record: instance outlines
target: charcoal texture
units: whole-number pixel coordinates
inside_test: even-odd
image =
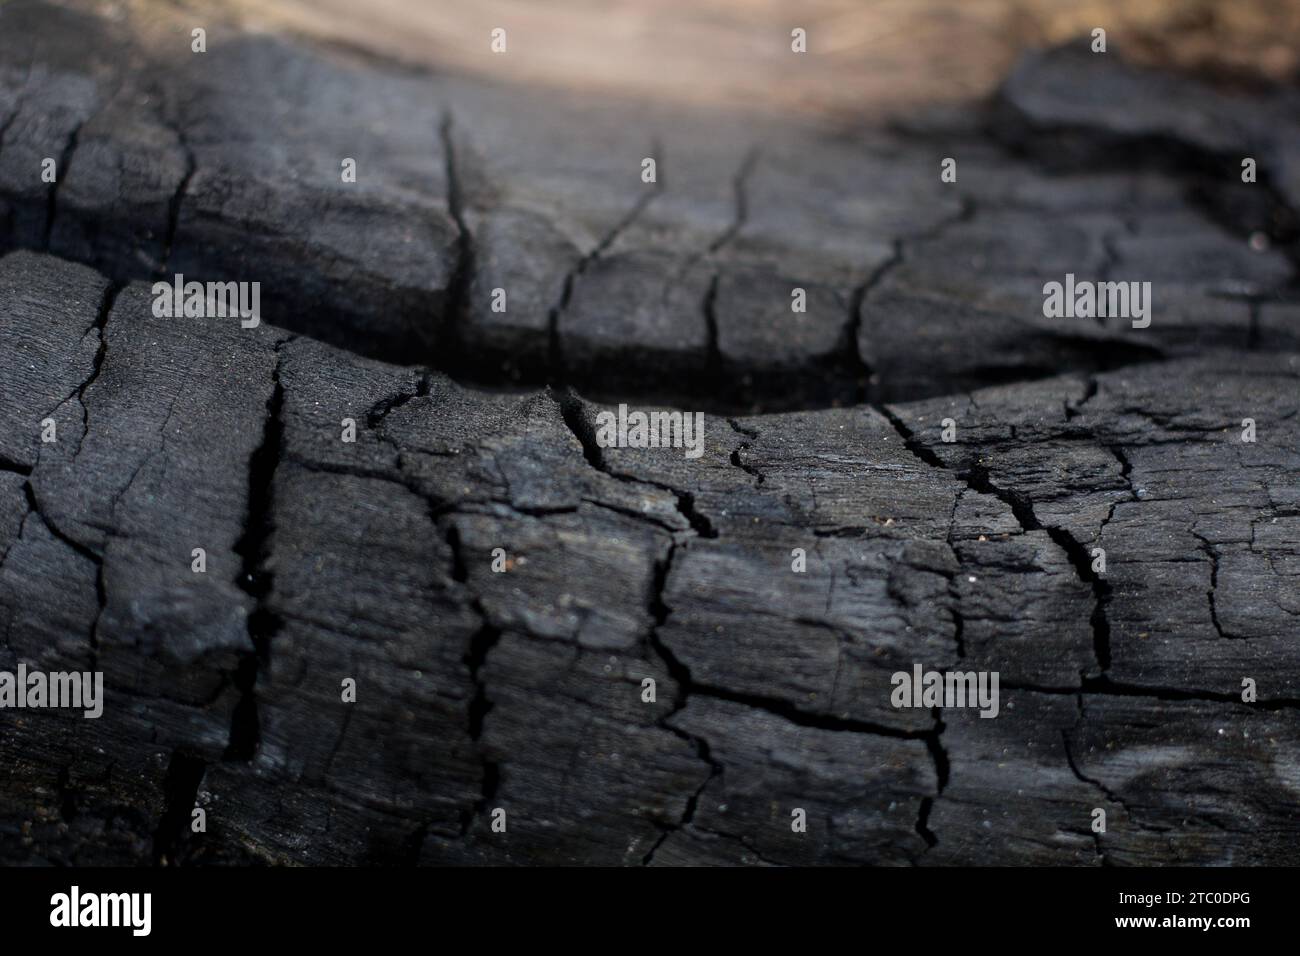
[[[1293,349],[1294,334],[1260,319],[1261,303],[1292,302],[1290,244],[1296,238],[1294,161],[1300,146],[1288,96],[1239,99],[1071,47],[1027,57],[992,103],[973,105],[966,123],[848,131],[519,89],[392,69],[270,37],[214,33],[208,53],[191,53],[187,34],[137,42],[112,23],[29,0],[13,0],[0,14],[0,242],[90,264],[118,282],[161,277],[262,282],[267,321],[375,358],[426,365],[479,385],[568,383],[595,397],[701,403],[734,413],[913,399],[1014,380],[1277,343]],[[1089,279],[1158,282],[1162,321],[1141,332],[1115,322],[1044,319],[1041,284],[1068,271]],[[1259,159],[1260,183],[1242,184],[1238,163],[1248,153]],[[957,158],[957,183],[940,181],[940,161]],[[41,158],[57,160],[58,181],[42,182]],[[356,182],[344,182],[343,161],[356,162]],[[1256,232],[1273,246],[1246,243]]]
[[[962,127],[840,131],[680,112],[526,91],[392,69],[268,37],[214,36],[207,54],[138,46],[106,21],[40,4],[10,1],[0,12],[0,608],[0,669],[103,670],[105,713],[8,709],[0,717],[0,857],[5,863],[556,864],[1249,864],[1290,862],[1300,841],[1300,369],[1290,220],[1297,149],[1279,97],[1230,101],[1187,80],[1091,59],[1070,48],[1031,55]],[[1153,282],[1153,323],[1044,317],[1042,284],[1065,276]],[[261,281],[264,320],[155,316],[150,282],[177,272],[197,281]],[[703,449],[605,447],[598,429],[619,403],[706,411]],[[998,672],[1001,711],[894,706],[891,677],[913,668]],[[1264,177],[1248,203],[1235,166],[1243,142],[1257,145]],[[40,182],[41,157],[59,157],[57,184]],[[947,156],[958,158],[958,183],[939,180]],[[191,808],[206,810],[207,832],[190,831]],[[342,159],[357,160],[357,183],[340,180]],[[1078,143],[1101,148],[1055,164]]]

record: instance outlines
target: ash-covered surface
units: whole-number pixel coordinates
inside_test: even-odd
[[[290,862],[295,863],[1249,864],[1291,861],[1300,837],[1300,370],[1293,256],[1300,136],[1289,94],[1235,98],[1068,48],[1027,58],[993,101],[964,116],[847,135],[531,93],[359,64],[268,37],[215,38],[205,56],[137,49],[108,25],[42,4],[0,6],[0,296],[0,670],[103,671],[104,713],[9,709],[0,716],[0,855],[6,863]],[[667,402],[707,411],[703,451],[601,447],[597,415],[618,405]],[[1152,323],[1043,316],[1042,285],[1065,274],[1153,283]],[[150,280],[178,273],[199,280],[261,282],[264,323],[154,316]],[[913,667],[999,673],[999,714],[893,707],[890,676]],[[1241,156],[1259,159],[1260,182],[1241,183]],[[59,157],[59,182],[39,182],[44,156]],[[958,183],[940,181],[940,160],[958,158]],[[340,182],[342,158],[357,160],[357,183]],[[657,159],[658,182],[641,182],[643,158]],[[206,810],[207,832],[191,832],[192,807]]]

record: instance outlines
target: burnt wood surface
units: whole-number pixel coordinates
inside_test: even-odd
[[[0,713],[0,859],[7,863],[1247,864],[1291,862],[1300,838],[1300,361],[1293,261],[1300,147],[1291,94],[1233,96],[1066,48],[1027,56],[992,102],[870,130],[831,130],[515,89],[401,70],[269,37],[213,37],[207,55],[139,47],[115,25],[40,3],[0,5],[0,666],[105,672],[104,716],[53,710]],[[1065,274],[1153,282],[1153,323],[1044,318],[1041,284]],[[705,452],[600,447],[595,415],[621,402],[706,410]],[[150,281],[179,272],[188,279],[261,282],[264,322],[153,316]],[[913,667],[999,672],[1001,711],[894,709],[889,676]],[[1260,183],[1240,182],[1241,156],[1260,159]],[[59,159],[58,183],[39,180],[45,156]],[[657,158],[659,182],[641,183],[642,158]],[[340,182],[342,158],[358,160],[358,183]],[[946,156],[958,158],[958,184],[938,178]],[[193,806],[207,810],[208,832],[189,832]],[[793,287],[807,290],[808,312],[790,312]],[[807,810],[808,832],[791,832],[791,809]],[[507,289],[507,312],[491,311],[492,289]]]

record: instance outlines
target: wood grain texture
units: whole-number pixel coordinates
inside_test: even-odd
[[[1067,48],[1024,62],[991,103],[850,136],[648,105],[631,123],[620,104],[382,68],[265,36],[215,43],[204,65],[168,70],[109,25],[36,3],[0,6],[0,180],[6,253],[0,262],[0,666],[103,670],[108,699],[97,721],[59,711],[6,711],[0,723],[0,859],[7,863],[564,864],[1245,864],[1290,862],[1296,850],[1300,716],[1300,357],[1296,346],[1290,161],[1295,140],[1280,99],[1249,97],[1218,106],[1196,88],[1119,71],[1092,85],[1093,64]],[[1068,272],[1154,283],[1153,325],[1042,317],[1041,285]],[[704,453],[600,446],[597,415],[615,405],[664,402],[707,411]],[[153,316],[150,280],[176,271],[200,279],[262,281],[265,322]],[[1000,674],[1000,714],[893,707],[890,675],[916,665]],[[1186,118],[1193,106],[1230,119],[1261,144],[1261,184],[1242,202],[1233,143]],[[39,188],[31,156],[66,155],[57,190]],[[358,189],[338,181],[341,157],[359,158]],[[959,156],[959,184],[939,183],[939,159]],[[1129,101],[1122,120],[1083,93]],[[659,158],[660,182],[640,183],[642,157]],[[789,312],[793,286],[808,291],[808,313]],[[188,831],[192,806],[207,810],[207,833]],[[490,311],[494,287],[508,288],[508,311]],[[40,441],[43,418],[56,420],[58,443]]]

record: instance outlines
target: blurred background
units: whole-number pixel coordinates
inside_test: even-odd
[[[1290,82],[1300,68],[1300,0],[204,0],[116,0],[80,4],[117,17],[131,16],[142,30],[176,16],[209,27],[220,21],[250,29],[296,33],[418,66],[491,76],[510,82],[618,93],[761,112],[841,119],[873,114],[898,114],[917,104],[970,99],[989,91],[1023,48],[1050,45],[1105,26],[1111,47],[1130,59],[1193,71],[1229,86]],[[791,56],[790,31],[797,26],[808,30],[810,56]],[[508,29],[509,55],[491,55],[488,36],[495,26]]]

